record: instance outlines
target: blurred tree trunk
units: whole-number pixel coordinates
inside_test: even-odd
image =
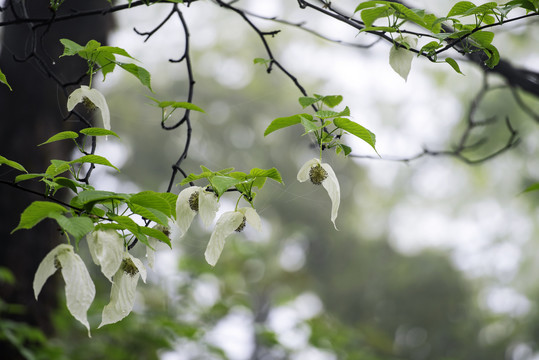
[[[62,118],[68,113],[65,109],[65,97],[61,87],[51,75],[63,82],[75,82],[85,71],[86,64],[80,58],[70,57],[59,59],[63,48],[57,39],[68,38],[83,44],[93,38],[103,43],[113,25],[111,15],[75,19],[58,23],[51,23],[50,27],[41,27],[33,33],[31,24],[10,25],[2,29],[0,66],[13,89],[12,93],[5,85],[0,86],[0,109],[1,113],[0,154],[22,164],[30,172],[44,172],[52,158],[69,159],[72,148],[69,142],[59,142],[40,147],[36,146],[57,132],[79,127],[75,121],[65,122]],[[4,302],[24,305],[26,312],[17,316],[4,314],[40,328],[49,335],[54,331],[49,316],[57,304],[59,277],[50,280],[43,289],[37,302],[34,298],[32,286],[34,273],[43,257],[58,243],[59,233],[51,221],[45,221],[31,230],[21,230],[10,235],[11,230],[17,226],[21,212],[33,201],[42,199],[38,196],[0,184],[0,242],[0,267],[7,267],[15,275],[16,283],[12,285],[0,284],[0,296]],[[16,17],[45,18],[53,16],[46,0],[34,0],[30,1],[8,0],[6,4],[7,9],[3,15],[3,21],[12,20]],[[64,3],[58,14],[64,14],[86,9],[106,7],[108,2],[104,0],[71,0]],[[3,165],[0,169],[0,179],[12,179],[19,173]],[[26,182],[22,185],[43,192],[44,185]],[[2,351],[2,358],[16,359],[17,355]]]

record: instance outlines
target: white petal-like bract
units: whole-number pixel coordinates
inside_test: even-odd
[[[181,191],[177,198],[176,207],[176,214],[177,218],[176,221],[183,234],[185,234],[189,228],[197,212],[191,208],[190,199],[194,194],[198,194],[198,213],[200,214],[203,224],[207,227],[212,223],[219,208],[218,198],[211,192],[206,192],[203,188],[196,186],[191,186]]]
[[[321,181],[321,183],[326,190],[332,202],[331,219],[334,225],[335,229],[337,229],[335,222],[338,214],[338,210],[340,205],[340,188],[338,180],[333,170],[330,165],[326,163],[322,163],[319,159],[315,158],[306,162],[300,169],[297,175],[298,181],[303,182],[310,180],[310,170],[317,165],[320,165],[327,173],[327,178]]]
[[[328,173],[328,177],[323,181],[322,180],[322,185],[326,190],[332,202],[331,219],[334,225],[335,229],[337,229],[335,221],[337,217],[340,203],[340,186],[337,178],[333,170],[330,165],[326,163],[322,163],[321,165],[324,170]]]
[[[251,207],[244,207],[246,208],[241,208],[237,210],[242,213],[245,217],[247,223],[255,228],[256,230],[261,231],[261,229],[262,225],[261,220],[255,209]]]
[[[194,193],[198,192],[202,188],[195,186],[190,187],[186,188],[179,193],[176,204],[176,222],[181,231],[183,236],[187,232],[196,214],[196,211],[192,210],[189,203],[189,200]]]
[[[95,264],[101,266],[101,270],[106,277],[112,282],[112,276],[116,273],[122,262],[125,249],[124,242],[121,236],[114,230],[95,230],[87,236],[87,240],[90,253]]]
[[[205,252],[205,259],[211,266],[215,266],[224,247],[225,239],[235,231],[241,224],[243,220],[243,213],[236,211],[224,212],[217,221],[215,228],[211,236]]]
[[[33,285],[34,293],[37,298],[45,281],[60,267],[65,283],[65,290],[67,307],[71,314],[88,329],[88,334],[90,337],[90,327],[87,318],[87,312],[95,296],[95,287],[84,263],[78,254],[74,253],[72,245],[62,244],[56,247],[47,254],[40,264],[36,272]]]
[[[115,323],[123,319],[132,311],[136,295],[136,287],[140,276],[145,282],[146,278],[146,270],[140,260],[125,252],[122,264],[113,278],[113,282],[111,290],[110,301],[104,308],[102,314],[102,321],[99,328],[105,325]]]
[[[86,98],[92,102],[94,106],[100,109],[103,122],[103,127],[108,130],[112,129],[111,128],[110,123],[110,114],[108,106],[105,98],[101,92],[94,88],[90,89],[87,85],[82,85],[81,87],[73,91],[69,96],[67,100],[67,110],[72,111],[75,106]]]
[[[199,213],[203,222],[204,226],[209,227],[213,221],[219,208],[218,198],[214,193],[205,191],[204,189],[200,189],[199,194]]]
[[[320,160],[316,158],[315,158],[306,162],[300,169],[297,175],[297,180],[301,182],[304,182],[310,179],[309,174],[312,167],[318,164],[320,164]]]
[[[406,81],[409,73],[411,69],[411,64],[415,54],[405,48],[393,46],[390,50],[389,57],[389,62],[392,69],[396,72]],[[395,39],[398,43],[406,43],[412,48],[417,45],[417,38],[407,36],[405,37],[400,36]]]

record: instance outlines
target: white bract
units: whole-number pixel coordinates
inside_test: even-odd
[[[122,263],[113,278],[113,282],[111,290],[110,301],[104,308],[102,314],[102,321],[99,328],[105,325],[115,323],[123,319],[132,311],[136,294],[136,287],[140,276],[145,283],[146,279],[146,270],[140,260],[125,252]]]
[[[327,177],[322,180],[321,179],[321,183],[326,190],[332,202],[331,220],[333,223],[336,230],[337,228],[335,222],[337,216],[340,203],[340,188],[338,180],[333,170],[330,165],[326,163],[321,163],[320,159],[314,158],[314,159],[307,161],[300,169],[297,175],[298,181],[303,182],[309,180],[313,181],[311,174],[311,169],[315,168],[319,165],[327,173]]]
[[[415,56],[414,53],[405,48],[393,46],[390,50],[389,59],[390,66],[406,81],[409,73],[411,69],[411,65],[412,61]],[[417,44],[417,38],[407,36],[405,37],[400,36],[394,40],[401,44],[407,44],[413,49]]]
[[[92,281],[84,263],[78,254],[74,253],[72,245],[62,244],[56,247],[48,253],[39,265],[33,283],[33,287],[36,300],[46,280],[59,269],[60,269],[66,285],[65,287],[67,307],[71,314],[88,329],[88,334],[90,337],[90,327],[87,318],[87,312],[95,296],[95,287]]]
[[[110,114],[108,106],[105,98],[101,92],[96,89],[91,89],[87,86],[83,85],[78,89],[74,90],[69,96],[67,100],[67,110],[72,111],[75,106],[80,103],[85,101],[85,99],[89,100],[95,107],[100,109],[103,122],[103,127],[108,130],[112,129],[111,128],[110,123]]]
[[[204,226],[208,227],[213,221],[218,210],[219,206],[218,200],[214,193],[206,191],[202,188],[197,186],[192,186],[181,191],[177,198],[176,207],[177,224],[184,235],[189,228],[197,212],[200,214]]]
[[[240,227],[245,219],[245,221],[259,231],[261,230],[261,221],[255,209],[251,208],[241,208],[236,211],[224,212],[217,221],[216,226],[212,234],[205,253],[205,259],[211,266],[215,266],[224,247],[225,239],[235,231],[242,231]]]
[[[95,264],[101,266],[102,273],[112,282],[112,276],[116,273],[122,262],[125,249],[124,242],[121,236],[114,230],[98,230],[91,233],[87,236],[87,241],[91,256]]]
[[[181,235],[181,231],[176,223],[173,219],[169,219],[168,226],[164,226],[157,223],[153,228],[158,230],[166,234],[172,243],[180,239],[182,234]],[[155,258],[155,252],[157,248],[161,242],[159,239],[152,237],[148,237],[148,242],[151,246],[146,246],[146,257],[148,262],[148,266],[153,269],[154,262]]]

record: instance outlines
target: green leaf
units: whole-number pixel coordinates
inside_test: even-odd
[[[491,11],[499,5],[495,2],[490,2],[488,3],[482,4],[474,8],[471,8],[464,13],[463,16],[474,15],[479,15],[492,14],[495,12]]]
[[[126,216],[108,215],[111,219],[119,224],[129,231],[141,242],[150,247],[150,245],[146,236],[142,227],[135,223],[130,217]]]
[[[280,173],[274,166],[273,168],[269,169],[265,169],[255,168],[251,169],[249,175],[256,178],[261,177],[269,178],[273,180],[282,184],[284,184]]]
[[[282,117],[274,119],[266,129],[264,133],[264,137],[275,131],[283,128],[298,124],[301,122],[302,115],[308,115],[307,118],[308,120],[309,116],[312,118],[309,114],[297,114],[299,115],[295,115],[286,117]]]
[[[63,177],[57,177],[53,179],[54,182],[63,187],[65,187],[69,188],[75,192],[76,194],[77,192],[77,188],[86,189],[90,186],[85,184],[84,184],[72,179],[67,178]]]
[[[384,26],[368,26],[370,27],[366,27],[360,30],[360,32],[378,31],[387,32],[395,32],[399,31],[398,29],[394,27]]]
[[[539,183],[535,183],[531,185],[524,190],[523,193],[535,191],[539,190]]]
[[[106,46],[102,46],[98,48],[97,51],[102,51],[110,53],[119,55],[130,58],[134,60],[136,60],[135,58],[130,55],[127,51],[122,48],[118,47]]]
[[[430,55],[434,54],[435,51],[440,48],[444,45],[437,41],[431,41],[423,46],[420,50],[420,52],[424,52]]]
[[[61,160],[51,159],[51,164],[47,169],[45,174],[51,177],[54,177],[63,173],[69,170],[70,168],[70,163],[66,161]]]
[[[423,27],[426,27],[426,24],[423,18],[424,14],[421,10],[414,10],[410,9],[404,5],[396,2],[391,2],[390,5],[393,9],[395,9],[397,13],[395,15],[402,19],[406,20],[411,21]]]
[[[204,113],[206,112],[201,108],[191,103],[187,102],[167,101],[163,101],[157,100],[157,99],[150,96],[146,96],[150,99],[157,103],[157,106],[161,108],[171,107],[174,108],[184,108],[189,110],[198,111]]]
[[[14,183],[19,183],[17,182],[33,179],[39,177],[45,177],[48,175],[44,173],[30,173],[28,174],[22,174],[17,176],[14,181],[16,182]]]
[[[464,75],[461,71],[459,66],[457,62],[453,59],[449,57],[448,57],[444,60],[458,73]]]
[[[301,120],[301,124],[304,126],[305,132],[303,135],[307,134],[314,131],[318,130],[318,128],[313,121],[308,120],[302,117]]]
[[[457,16],[459,15],[463,15],[468,11],[471,9],[476,7],[477,6],[473,3],[468,1],[461,1],[457,3],[450,9],[450,10],[447,15],[447,17]]]
[[[149,90],[153,92],[152,88],[151,87],[151,76],[149,72],[145,69],[134,64],[126,63],[118,63],[118,65],[139,79],[140,82],[145,86],[149,88]]]
[[[163,213],[167,216],[172,216],[171,208],[170,204],[158,193],[151,191],[144,191],[130,196],[129,203],[138,205],[142,206],[146,208],[151,208]]]
[[[360,16],[365,25],[365,27],[371,27],[374,22],[378,19],[382,17],[386,17],[389,13],[390,6],[388,5],[384,5],[384,6],[366,9],[361,12]]]
[[[12,233],[20,229],[30,229],[36,225],[44,219],[51,216],[51,214],[62,214],[68,211],[62,206],[56,203],[44,201],[35,201],[31,204],[22,212],[18,226],[10,233]]]
[[[60,39],[60,41],[64,46],[64,51],[62,55],[59,57],[76,55],[85,48],[71,40],[67,39],[63,38],[65,39]]]
[[[94,127],[90,128],[87,128],[80,130],[80,134],[81,133],[88,136],[106,136],[111,135],[120,138],[116,133],[110,130],[102,128]]]
[[[184,185],[197,180],[205,178],[210,178],[214,173],[210,171],[205,171],[200,174],[196,174],[192,173],[190,174],[184,179],[180,182],[180,185]]]
[[[161,231],[153,228],[147,227],[140,227],[140,232],[144,233],[144,234],[159,240],[159,241],[163,242],[169,246],[171,249],[171,243],[169,237]]]
[[[300,104],[303,108],[305,108],[314,104],[320,100],[312,97],[300,97],[298,100]]]
[[[27,170],[20,164],[14,161],[8,159],[0,155],[0,166],[4,164],[17,170],[22,171],[27,173]]]
[[[164,193],[155,193],[163,199],[169,204],[171,212],[170,217],[174,219],[176,218],[176,204],[178,195],[172,193],[166,192]]]
[[[13,91],[12,87],[11,87],[7,81],[7,79],[4,73],[0,70],[0,82],[6,85],[10,90],[11,91]]]
[[[228,189],[242,182],[242,180],[229,176],[223,176],[219,175],[211,178],[211,184],[217,195],[219,197]]]
[[[485,63],[488,67],[492,69],[493,68],[499,63],[500,57],[499,53],[496,47],[492,45],[487,45],[483,51],[486,53],[489,58]]]
[[[120,170],[113,165],[105,158],[101,156],[97,155],[86,155],[71,161],[70,160],[69,164],[80,163],[89,163],[102,165],[106,166],[111,167],[120,172]]]
[[[99,190],[84,190],[79,193],[77,197],[77,203],[81,205],[85,205],[106,202],[114,200],[126,201],[129,200],[129,195],[107,191]]]
[[[129,207],[133,213],[140,215],[146,219],[150,220],[162,225],[167,226],[168,222],[168,216],[162,212],[155,209],[146,207],[133,203],[128,202]]]
[[[74,237],[77,243],[82,239],[85,235],[94,230],[94,224],[92,220],[88,217],[84,216],[67,217],[58,213],[50,213],[50,217],[56,220],[59,226]]]
[[[494,37],[494,33],[493,32],[485,31],[478,31],[471,34],[470,37],[472,39],[476,42],[482,47],[484,48],[488,47],[491,43]]]
[[[342,129],[355,136],[365,141],[376,151],[375,145],[376,141],[375,135],[370,131],[364,127],[348,119],[344,118],[336,118],[334,121],[335,126]]]
[[[259,58],[255,58],[253,61],[254,64],[262,64],[268,67],[268,64],[272,62],[271,61],[270,59]]]
[[[344,152],[344,155],[347,156],[351,153],[352,149],[348,146],[343,144],[338,144],[336,148],[336,153],[339,154],[340,152]]]
[[[64,131],[54,135],[44,142],[38,145],[39,146],[49,143],[67,139],[74,139],[78,138],[79,135],[75,132],[71,131]]]

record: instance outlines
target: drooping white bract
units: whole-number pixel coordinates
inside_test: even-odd
[[[136,294],[136,287],[140,276],[145,283],[146,281],[146,270],[140,260],[125,252],[122,264],[114,276],[111,290],[110,301],[104,308],[102,314],[102,321],[99,328],[105,325],[115,323],[123,319],[132,311]]]
[[[335,222],[337,216],[340,203],[340,188],[338,180],[333,170],[330,165],[326,163],[321,163],[320,159],[314,158],[314,159],[307,161],[300,169],[297,175],[298,181],[303,182],[311,179],[310,175],[311,169],[319,165],[327,172],[327,177],[321,183],[326,190],[332,202],[331,220],[333,223],[336,230],[337,228]]]
[[[67,307],[71,314],[88,329],[88,334],[90,337],[90,327],[87,318],[87,312],[95,296],[95,287],[92,281],[85,265],[79,255],[75,253],[72,246],[67,244],[60,244],[48,253],[39,265],[33,283],[33,287],[36,300],[46,280],[59,269],[60,269],[66,285],[65,287]]]
[[[181,191],[177,198],[176,207],[177,224],[184,235],[189,228],[197,212],[200,214],[204,226],[208,227],[213,221],[218,210],[219,206],[218,200],[214,193],[206,191],[202,187],[192,186]]]
[[[245,221],[259,231],[261,230],[261,221],[255,209],[249,207],[241,208],[236,211],[224,212],[217,221],[215,228],[211,236],[205,252],[205,259],[211,266],[215,266],[224,247],[226,238],[239,228],[245,217]]]
[[[67,100],[67,110],[72,111],[75,106],[80,103],[84,101],[84,99],[88,99],[95,107],[100,109],[103,122],[103,127],[108,130],[112,129],[111,128],[110,123],[110,114],[108,106],[105,98],[101,92],[94,88],[90,89],[87,85],[82,85],[81,87],[73,91],[69,96]]]
[[[121,236],[114,230],[97,230],[90,233],[87,237],[87,241],[91,256],[95,264],[101,266],[101,270],[106,277],[112,282],[112,276],[116,273],[122,262],[125,249],[124,242]]]

